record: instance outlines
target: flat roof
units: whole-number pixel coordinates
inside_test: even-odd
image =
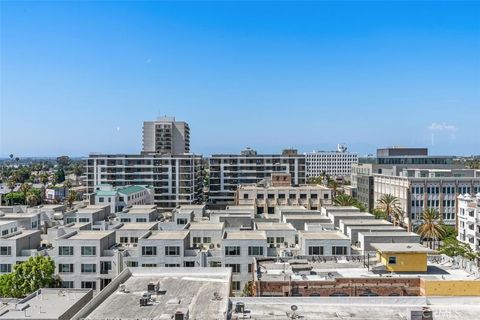
[[[123,283],[128,293],[115,291],[106,298],[98,298],[102,303],[85,318],[90,320],[111,319],[172,319],[177,310],[188,310],[190,319],[225,319],[229,303],[231,268],[178,268],[130,268],[131,276]],[[147,291],[147,287],[149,283],[159,284],[161,290],[165,290],[165,294],[152,294],[156,301],[146,306],[140,306],[139,302],[143,293]]]
[[[68,240],[99,240],[110,235],[111,234],[115,232],[114,230],[105,231],[95,230],[81,230],[83,231],[78,231],[78,233],[68,238]]]
[[[410,319],[412,310],[422,310],[423,306],[431,309],[433,313],[433,319],[472,320],[477,319],[480,312],[480,298],[474,297],[408,297],[401,297],[231,297],[233,307],[238,302],[244,303],[245,308],[252,319],[272,320],[283,319],[288,319],[287,314],[292,314],[291,305],[297,306],[296,314],[306,320],[320,320],[343,319],[362,320],[366,319],[377,320],[389,319],[394,320],[401,320]]]
[[[381,252],[391,252],[412,253],[431,253],[435,252],[435,251],[422,245],[418,243],[371,243],[371,246],[377,250]]]
[[[182,240],[186,238],[188,236],[189,232],[188,230],[173,230],[171,231],[158,231],[152,232],[152,234],[146,239],[151,240]]]
[[[130,209],[125,209],[129,211],[127,212],[118,212],[117,215],[121,214],[128,215],[132,215],[149,214],[157,212],[157,209],[153,208],[128,208]]]
[[[361,233],[365,236],[376,237],[387,237],[385,236],[392,237],[403,237],[408,236],[414,237],[419,237],[421,236],[413,232],[406,232],[408,231],[402,232],[386,231],[374,232],[370,232],[366,231],[368,232],[359,232]]]
[[[189,227],[189,230],[222,230],[224,227],[224,223],[206,222],[199,222],[195,223],[191,223]]]
[[[256,225],[258,230],[297,230],[289,223],[269,222],[257,222]]]
[[[0,306],[0,320],[38,319],[43,319],[47,320],[57,319],[60,317],[82,299],[90,292],[90,289],[59,289],[43,288],[21,300],[13,302],[3,306]],[[15,310],[15,305],[17,305],[17,310]]]
[[[380,225],[384,225],[393,226],[393,224],[392,223],[382,219],[341,219],[340,223],[342,223],[346,226],[357,226]]]
[[[304,239],[313,240],[334,239],[349,240],[349,238],[345,235],[339,231],[332,231],[326,230],[324,231],[299,231],[299,232]]]
[[[307,219],[314,220],[323,220],[331,222],[331,220],[327,217],[323,215],[318,214],[318,215],[313,214],[307,215],[309,214],[300,214],[302,215],[294,214],[284,214],[284,218],[290,220],[303,220]]]
[[[0,220],[0,226],[7,225],[7,224],[16,223],[16,220]]]
[[[264,231],[256,231],[249,230],[245,231],[242,231],[226,232],[225,239],[232,240],[265,240],[267,239],[266,235]]]
[[[37,233],[41,233],[41,231],[39,230],[18,230],[17,232],[8,234],[2,237],[0,237],[0,240],[16,240],[25,237],[27,237],[33,234]],[[12,235],[13,233],[13,237]]]
[[[154,228],[157,224],[156,222],[150,222],[152,223],[145,222],[147,223],[123,223],[123,226],[120,227],[119,230],[149,230]]]

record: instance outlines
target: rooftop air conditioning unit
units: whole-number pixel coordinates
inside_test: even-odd
[[[181,309],[177,309],[174,316],[174,320],[188,320],[189,318],[189,312],[187,308],[183,308]]]

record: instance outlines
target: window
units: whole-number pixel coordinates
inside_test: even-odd
[[[255,246],[251,246],[253,247],[248,247],[248,255],[251,256],[263,255],[263,247]]]
[[[72,281],[62,281],[61,286],[61,288],[74,288],[74,282]]]
[[[225,246],[225,256],[240,256],[240,247],[238,246]]]
[[[91,289],[96,290],[96,282],[94,281],[82,281],[81,284],[81,288],[84,289]]]
[[[128,243],[128,239],[130,238],[126,237],[121,237],[119,239],[121,244],[122,243]]]
[[[244,193],[243,195],[243,199],[249,199],[249,197],[248,193]]]
[[[388,259],[388,264],[390,264],[395,265],[396,263],[396,256],[389,256]]]
[[[4,236],[8,234],[8,229],[4,229],[6,230],[2,230],[2,236]]]
[[[308,249],[308,255],[323,255],[323,253],[324,251],[322,246],[309,246]]]
[[[280,199],[285,199],[285,194],[279,194],[278,197]]]
[[[257,194],[257,199],[264,199],[264,194]]]
[[[232,269],[232,273],[240,273],[240,264],[225,264],[225,267],[231,267]]]
[[[283,237],[277,237],[276,239],[276,243],[284,243],[285,242],[285,238]]]
[[[296,194],[290,194],[289,197],[291,199],[296,199]]]
[[[275,238],[273,237],[267,237],[267,243],[272,244],[274,243]]]
[[[73,273],[74,269],[74,265],[72,264],[60,264],[58,265],[59,273]]]
[[[147,222],[147,219],[145,218],[138,218],[137,217],[136,222],[141,223]]]
[[[59,246],[59,253],[58,251],[59,256],[72,256],[74,254],[74,250],[72,246]]]
[[[99,197],[99,202],[102,203],[104,202],[104,197]]]
[[[129,218],[121,218],[120,221],[123,222],[131,222],[131,219]]]
[[[187,219],[185,218],[177,218],[177,225],[183,225],[188,223]]]
[[[332,246],[332,255],[346,255],[347,253],[347,247],[345,246]]]
[[[184,263],[184,267],[195,267],[195,262],[193,261],[185,261]]]
[[[241,285],[240,281],[232,281],[232,290],[235,291],[240,291],[241,289],[240,290]]]
[[[326,192],[323,196],[324,199],[329,199],[329,194],[327,193]]]
[[[300,199],[306,199],[307,197],[308,196],[304,193],[301,193],[300,195]]]
[[[96,264],[81,264],[81,272],[84,273],[95,273],[96,271]]]
[[[212,241],[211,237],[204,237],[203,239],[203,243],[212,243]]]
[[[275,197],[275,195],[273,194],[268,194],[268,199],[274,199]]]
[[[138,262],[136,261],[127,261],[126,263],[127,267],[138,267]]]
[[[4,246],[0,247],[0,256],[11,256],[11,247],[7,246]]]
[[[312,194],[311,195],[312,200],[313,199],[317,199],[318,198],[318,194],[314,194],[316,193]]]
[[[142,264],[142,267],[157,267],[157,264],[152,264],[146,263],[148,264]]]
[[[79,218],[79,222],[83,223],[87,223],[91,221],[90,220],[89,218]]]
[[[180,254],[180,247],[176,246],[166,246],[165,249],[165,255],[168,256],[179,256]]]
[[[157,254],[157,247],[151,246],[145,246],[143,247],[142,248],[142,256],[156,256]]]
[[[0,273],[8,273],[12,272],[11,264],[0,264]]]
[[[169,267],[173,268],[176,267],[180,267],[180,265],[178,264],[165,264],[165,267]]]
[[[202,238],[200,237],[193,237],[193,244],[197,244],[202,243]]]
[[[249,263],[251,264],[248,264],[248,273],[252,273],[253,271],[253,264]]]
[[[274,214],[274,207],[268,207],[267,210],[268,214]]]
[[[130,237],[130,242],[133,243],[138,243],[138,237]]]
[[[96,247],[94,246],[82,246],[81,249],[81,255],[84,256],[95,256],[96,254]]]

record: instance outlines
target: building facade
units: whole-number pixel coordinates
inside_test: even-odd
[[[202,156],[190,154],[176,155],[145,154],[141,155],[107,155],[91,154],[86,162],[86,172],[87,192],[92,193],[96,191],[95,186],[103,184],[108,184],[118,188],[136,185],[148,185],[153,187],[154,193],[154,204],[162,207],[171,208],[184,204],[193,204],[201,201],[202,197],[203,180],[202,169]]]
[[[142,153],[173,154],[173,155],[188,153],[190,152],[190,132],[189,125],[183,121],[176,121],[174,117],[161,117],[154,121],[145,121],[143,127],[143,149]]]
[[[470,246],[473,251],[480,252],[480,192],[475,195],[466,194],[464,195],[460,195],[457,197],[458,203],[458,234],[457,239],[462,242]]]
[[[399,176],[395,176],[379,174],[374,174],[374,200],[375,204],[384,194],[390,194],[398,198],[402,209],[405,214],[405,224],[410,219],[414,226],[421,223],[423,211],[428,208],[433,208],[437,210],[446,224],[452,225],[456,225],[456,214],[458,209],[457,196],[461,194],[470,193],[476,193],[480,192],[480,174],[478,170],[465,169],[461,170],[456,169],[448,170],[405,169]]]
[[[239,185],[257,183],[264,179],[271,177],[272,173],[289,173],[291,176],[291,184],[295,186],[306,183],[305,170],[305,156],[297,154],[296,150],[284,150],[281,154],[259,155],[255,150],[247,149],[238,154],[220,154],[212,155],[209,160],[210,175],[209,198],[209,202],[213,204],[233,204],[235,201],[235,194]]]
[[[316,151],[309,153],[305,153],[306,163],[306,178],[314,177],[318,177],[324,174],[332,176],[349,176],[351,173],[351,166],[358,163],[358,155],[355,153],[351,153],[347,151],[346,147],[339,144],[336,151]]]

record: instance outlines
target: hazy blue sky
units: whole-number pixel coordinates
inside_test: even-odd
[[[430,147],[434,154],[480,154],[480,2],[260,2],[212,2],[208,3],[164,2],[1,2],[1,104],[0,155],[39,156],[66,154],[82,157],[90,152],[129,153],[140,152],[142,121],[153,119],[160,115],[173,115],[190,123],[192,150],[198,153],[235,152],[248,145],[262,152],[275,152],[284,147],[297,147],[301,152],[316,149],[333,149],[340,141],[361,154],[373,153],[376,147],[395,145]]]

